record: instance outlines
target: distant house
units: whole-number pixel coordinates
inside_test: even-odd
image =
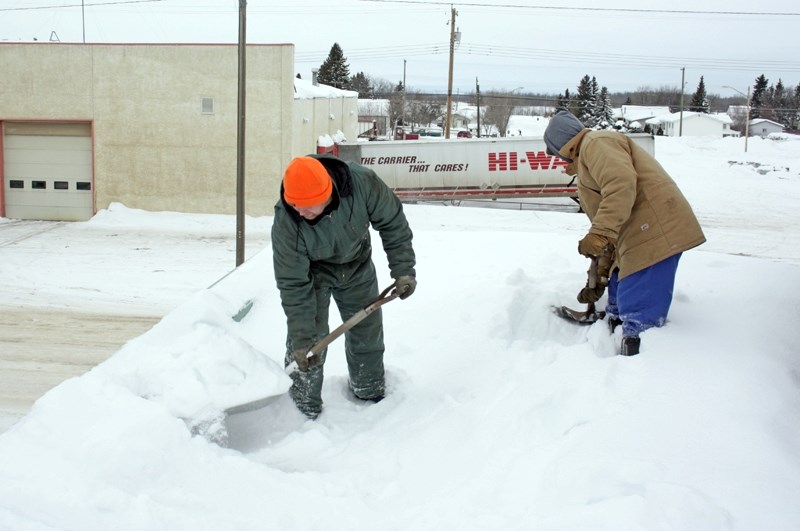
[[[661,129],[666,136],[711,136],[718,137],[739,136],[739,132],[731,129],[732,119],[726,114],[711,114],[685,111],[681,113],[670,113],[647,120],[647,124],[654,130]]]
[[[772,133],[780,133],[784,131],[784,127],[782,124],[766,119],[754,119],[750,121],[749,128],[749,132],[750,136],[761,136],[763,139]]]
[[[453,106],[450,124],[451,132],[456,130],[474,131],[477,126],[477,108],[478,107],[457,102]],[[441,127],[444,127],[445,116],[441,116]],[[443,107],[442,112],[446,113],[446,106]]]
[[[670,113],[669,106],[650,106],[624,105],[614,111],[613,116],[617,121],[621,120],[623,125],[628,128],[637,129],[645,128],[645,126],[650,119]]]

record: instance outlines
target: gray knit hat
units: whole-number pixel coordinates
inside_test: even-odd
[[[562,109],[552,116],[544,134],[544,141],[547,147],[547,153],[552,156],[557,156],[571,163],[574,160],[559,155],[559,151],[572,139],[586,127],[571,113]]]

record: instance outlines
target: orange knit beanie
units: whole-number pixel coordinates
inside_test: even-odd
[[[312,157],[305,156],[295,158],[290,162],[286,169],[283,181],[284,189],[284,198],[286,202],[294,206],[304,208],[323,204],[332,194],[332,181],[327,171],[320,161]]]

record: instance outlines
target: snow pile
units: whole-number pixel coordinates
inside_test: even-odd
[[[285,323],[274,283],[269,246],[210,290],[203,289],[154,328],[88,374],[65,382],[38,400],[31,413],[0,437],[0,529],[558,529],[795,530],[800,522],[800,360],[797,355],[800,270],[800,142],[750,139],[749,152],[743,153],[743,139],[659,138],[655,151],[696,210],[709,242],[682,257],[669,324],[642,335],[642,354],[632,358],[616,357],[621,331],[611,335],[603,322],[583,328],[561,321],[551,312],[551,305],[581,306],[573,299],[585,280],[586,262],[574,249],[589,225],[583,214],[409,205],[406,210],[415,235],[419,286],[413,297],[384,306],[388,396],[378,404],[364,404],[349,396],[342,340],[330,346],[324,390],[325,410],[317,421],[305,421],[285,394],[264,409],[230,417],[228,450],[193,435],[179,416],[193,413],[201,402],[219,408],[256,394],[252,384],[271,394],[285,388],[282,365]],[[382,288],[391,282],[377,235],[374,255]],[[787,172],[756,173],[748,163],[790,168]],[[231,318],[250,300],[253,308],[238,322]],[[185,214],[161,214],[180,226]]]
[[[225,283],[221,282],[211,290],[200,292],[168,315],[150,331],[126,344],[118,353],[95,370],[111,381],[123,385],[134,394],[162,405],[173,416],[187,420],[192,425],[207,423],[220,418],[230,408],[286,392],[292,383],[280,365],[241,338],[237,321],[253,302],[248,300],[237,312],[224,296]]]

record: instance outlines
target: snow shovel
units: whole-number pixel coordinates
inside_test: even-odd
[[[307,357],[318,355],[331,343],[383,305],[399,296],[396,291],[391,291],[396,287],[394,283],[382,291],[378,298],[343,323],[333,331],[319,341],[310,348]],[[228,416],[260,409],[277,400],[282,395],[273,395],[231,407],[224,411],[224,416]],[[286,367],[286,372],[289,374],[299,369],[294,361]]]
[[[587,310],[583,312],[569,308],[565,306],[557,307],[553,307],[554,313],[560,317],[575,324],[584,325],[590,325],[604,318],[605,312],[595,310],[595,303],[592,302],[587,304]],[[592,288],[596,287],[598,278],[598,267],[599,257],[592,257],[588,275],[588,287]]]
[[[584,325],[591,325],[605,317],[605,311],[596,311],[594,303],[588,303],[586,311],[580,311],[569,308],[565,306],[557,307],[553,307],[554,313],[560,317],[575,324]]]

